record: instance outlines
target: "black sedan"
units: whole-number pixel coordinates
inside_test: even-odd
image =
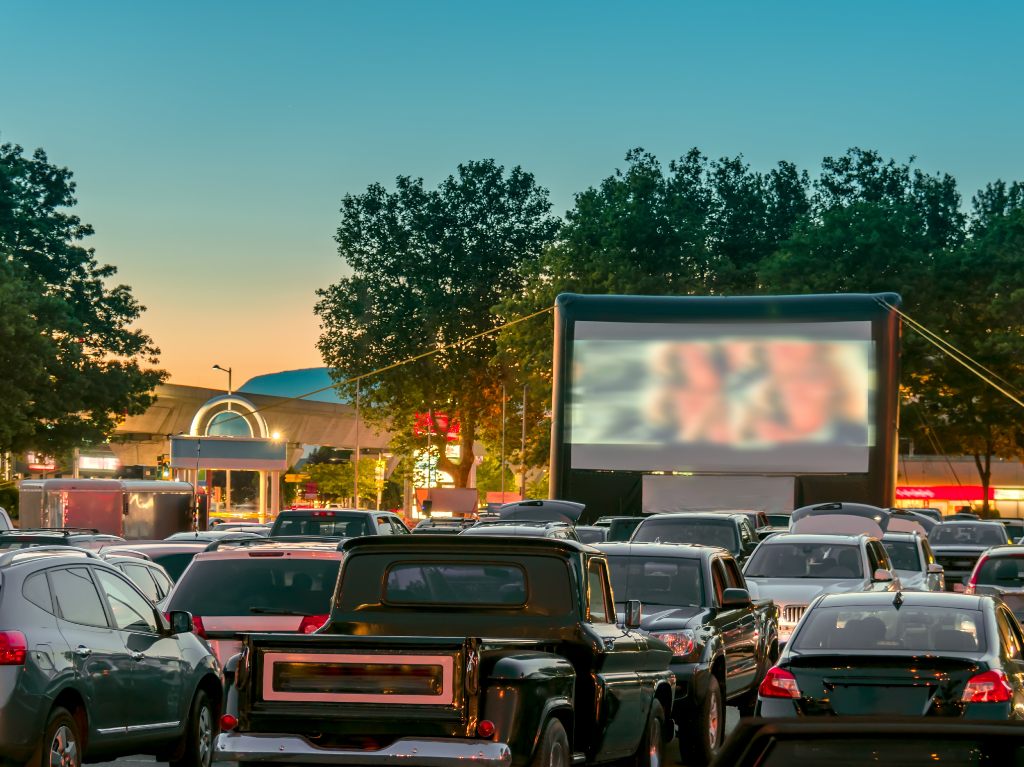
[[[788,717],[802,715],[948,716],[991,720],[1020,719],[1024,710],[1024,636],[1017,621],[1003,603],[990,597],[931,592],[830,594],[812,601],[776,666],[770,669],[759,689],[757,714],[766,717]]]

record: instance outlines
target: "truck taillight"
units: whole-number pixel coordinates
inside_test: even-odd
[[[309,615],[303,617],[299,627],[299,633],[306,634],[313,633],[325,625],[329,617],[329,614],[321,615]]]
[[[1012,690],[1004,673],[997,670],[989,670],[971,678],[968,682],[961,697],[961,701],[967,703],[998,703],[1007,702],[1012,699]]]
[[[26,659],[27,649],[27,643],[25,635],[19,631],[0,631],[0,665],[23,665]]]
[[[971,594],[975,594],[979,574],[982,567],[988,559],[988,555],[982,555],[976,563],[968,581],[966,586],[965,593]]]

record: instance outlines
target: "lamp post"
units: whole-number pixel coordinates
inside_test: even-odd
[[[227,410],[231,412],[232,378],[232,367],[225,368],[215,363],[211,368],[227,373],[228,379],[227,393],[229,398],[227,402]],[[225,469],[225,510],[230,512],[231,506],[231,473],[230,469]]]

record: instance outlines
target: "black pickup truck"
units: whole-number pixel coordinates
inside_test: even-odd
[[[673,729],[665,714],[672,706],[675,684],[669,647],[641,632],[618,627],[605,555],[573,541],[543,538],[407,536],[353,538],[342,545],[344,558],[329,622],[315,634],[251,634],[244,641],[241,653],[227,664],[226,718],[215,744],[215,760],[249,763],[368,765],[399,762],[439,766],[471,763],[485,767],[535,764],[556,767],[631,758],[636,765],[662,764],[662,749]]]
[[[608,543],[597,545],[608,556],[616,605],[622,611],[630,600],[638,600],[645,606],[640,629],[668,644],[674,653],[671,668],[676,676],[676,692],[671,714],[679,729],[679,747],[685,763],[707,764],[721,744],[725,726],[725,702],[735,703],[743,715],[752,715],[760,683],[779,655],[778,630],[778,610],[771,600],[752,601],[744,578],[731,554],[726,549],[689,544],[629,543]]]

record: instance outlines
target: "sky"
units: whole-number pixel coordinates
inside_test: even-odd
[[[786,159],[814,172],[822,158],[858,145],[957,176],[966,199],[989,180],[1024,179],[1024,48],[1019,42],[1024,5],[998,2],[615,2],[257,2],[48,2],[0,0],[0,73],[0,141],[45,148],[52,162],[72,169],[79,187],[77,213],[97,230],[89,242],[148,309],[139,324],[162,349],[161,363],[174,383],[225,388],[226,376],[211,365],[232,366],[235,386],[258,374],[320,365],[315,291],[346,275],[333,240],[341,197],[407,174],[435,185],[465,160],[488,158],[533,172],[561,215],[572,205],[573,195],[621,168],[626,151],[639,145],[667,161],[696,146],[712,157],[742,155],[758,170]]]

